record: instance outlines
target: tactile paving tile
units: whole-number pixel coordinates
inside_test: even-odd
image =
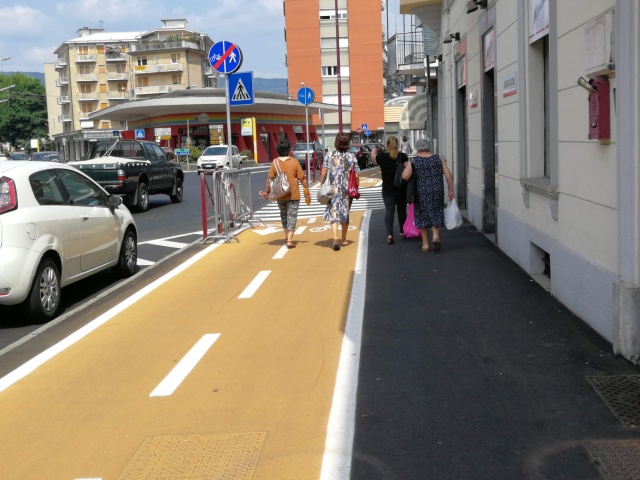
[[[640,479],[640,441],[636,440],[596,440],[587,442],[584,445],[593,462],[603,479],[608,480],[636,480]]]
[[[604,376],[586,376],[587,380],[616,417],[627,427],[635,427],[640,426],[640,375],[618,375]]]
[[[146,438],[118,479],[121,480],[186,480],[190,479],[207,480],[251,480],[256,466],[267,432],[252,432],[250,433],[238,433],[209,435],[159,436]]]

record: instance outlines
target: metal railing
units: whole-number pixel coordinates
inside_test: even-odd
[[[170,85],[163,85],[140,87],[135,87],[135,95],[150,95],[155,94],[168,93],[174,91],[185,89],[185,85],[175,84]]]
[[[77,74],[76,77],[76,81],[81,82],[97,82],[98,80],[98,75],[96,74]]]
[[[97,58],[98,57],[94,54],[79,54],[74,57],[76,63],[81,62],[96,62]]]
[[[184,68],[181,63],[169,63],[165,64],[138,65],[134,67],[134,73],[139,74],[159,73],[170,72],[182,72]]]
[[[59,105],[66,104],[70,103],[70,97],[68,96],[59,96],[61,97],[57,97],[57,104]]]
[[[105,60],[108,61],[126,61],[128,56],[124,53],[105,53]]]
[[[131,45],[130,52],[141,52],[161,50],[172,49],[185,49],[204,50],[197,43],[186,41],[178,41],[174,42],[154,42],[135,44]]]
[[[128,80],[128,73],[126,72],[107,72],[106,77],[108,82],[109,81],[124,81]]]
[[[210,172],[200,172],[203,237],[202,242],[221,240],[229,242],[233,239],[239,242],[237,235],[243,226],[249,225],[252,229],[256,225],[265,226],[261,220],[253,216],[251,196],[251,181],[250,172],[245,170],[223,169]]]

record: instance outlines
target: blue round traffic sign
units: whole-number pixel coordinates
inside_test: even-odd
[[[315,98],[315,94],[313,90],[310,88],[305,86],[305,87],[300,88],[297,94],[297,97],[300,102],[304,105],[308,105],[313,102]]]
[[[237,71],[241,66],[243,57],[240,48],[232,42],[225,41],[221,41],[214,44],[211,48],[208,55],[210,66],[219,73],[228,74]]]

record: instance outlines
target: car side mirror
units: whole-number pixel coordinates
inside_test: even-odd
[[[122,204],[123,202],[122,197],[121,197],[117,195],[109,195],[108,199],[108,203],[109,207],[114,208]]]

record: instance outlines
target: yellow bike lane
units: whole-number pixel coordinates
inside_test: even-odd
[[[333,252],[330,228],[320,217],[299,220],[295,249],[286,250],[278,224],[269,229],[246,230],[239,235],[240,243],[201,246],[197,257],[137,292],[120,293],[122,302],[98,316],[92,323],[0,380],[0,459],[3,479],[155,479],[159,478],[318,479],[325,461],[325,479],[348,466],[349,426],[340,412],[332,418],[328,457],[325,448],[340,358],[347,356],[349,368],[357,374],[358,328],[355,324],[342,352],[347,318],[361,316],[351,299],[353,278],[361,278],[369,214],[352,212],[348,246]],[[338,410],[352,409],[355,398],[339,397]],[[356,388],[352,377],[345,376],[337,392]],[[357,304],[364,301],[364,291],[353,294]]]

